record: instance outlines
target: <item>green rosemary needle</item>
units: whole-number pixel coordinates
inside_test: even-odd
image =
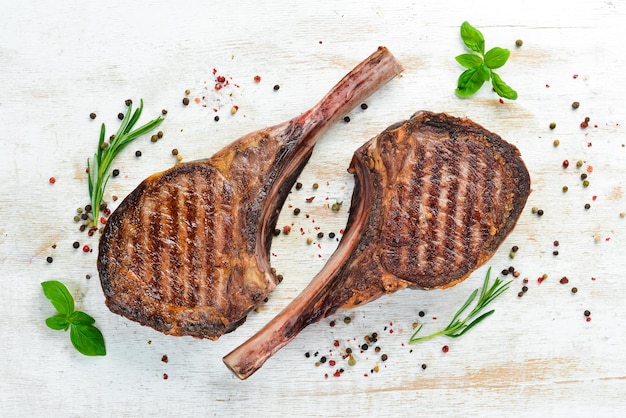
[[[132,113],[132,102],[128,107],[117,133],[111,138],[110,143],[105,142],[105,124],[101,124],[100,136],[97,150],[92,159],[88,159],[87,164],[89,193],[91,202],[93,217],[92,226],[96,227],[98,225],[99,213],[107,183],[110,177],[108,173],[111,164],[115,157],[131,142],[135,139],[155,129],[164,119],[160,116],[133,131],[132,129],[140,117],[143,109],[143,101],[141,98],[139,107]]]
[[[478,293],[478,289],[474,290],[466,301],[456,313],[445,329],[423,337],[417,337],[417,335],[423,327],[422,323],[409,339],[409,344],[413,344],[431,339],[440,335],[445,335],[452,338],[458,338],[489,316],[494,313],[494,309],[481,314],[482,311],[495,299],[508,289],[511,281],[504,283],[497,277],[495,281],[490,287],[489,281],[491,268],[489,268],[486,275],[477,303],[473,310],[463,319],[458,319],[461,315],[475,299]]]

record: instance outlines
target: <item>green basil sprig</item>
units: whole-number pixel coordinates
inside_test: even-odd
[[[476,93],[482,86],[486,82],[490,81],[496,93],[501,97],[513,100],[517,99],[517,92],[503,81],[500,76],[492,70],[500,68],[507,62],[511,52],[505,48],[495,47],[489,50],[485,54],[485,41],[481,32],[466,21],[461,25],[460,34],[464,43],[472,52],[459,55],[455,58],[458,63],[466,69],[458,78],[456,92],[459,97],[468,97]]]
[[[95,320],[89,315],[81,311],[76,311],[74,305],[74,299],[64,284],[58,281],[47,281],[41,283],[44,294],[50,301],[58,313],[46,319],[46,325],[53,330],[70,330],[70,339],[74,347],[81,353],[88,356],[102,356],[106,355],[106,350],[103,336],[99,329],[94,326]]]

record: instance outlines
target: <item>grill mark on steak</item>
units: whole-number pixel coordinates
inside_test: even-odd
[[[324,267],[298,296],[270,322],[243,344],[224,357],[225,364],[241,379],[247,378],[262,366],[266,360],[283,347],[305,327],[342,309],[351,308],[406,287],[425,289],[449,287],[463,280],[490,258],[516,224],[530,192],[530,178],[517,148],[470,120],[429,112],[418,112],[408,120],[393,125],[358,149],[353,156],[349,171],[355,175],[355,187],[347,225],[339,245]],[[407,159],[399,160],[397,156],[410,149]]]
[[[101,237],[98,256],[98,269],[106,303],[111,311],[168,334],[215,339],[239,326],[245,320],[247,313],[261,302],[278,283],[270,265],[269,256],[272,234],[281,208],[297,177],[310,157],[317,140],[328,128],[374,92],[402,71],[402,67],[385,47],[380,48],[341,79],[321,101],[307,111],[289,121],[248,134],[220,150],[208,159],[181,164],[147,178],[123,200],[108,220]]]

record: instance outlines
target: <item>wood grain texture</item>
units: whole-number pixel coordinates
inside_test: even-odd
[[[156,1],[149,5],[116,1],[98,5],[61,0],[48,5],[28,1],[7,3],[0,18],[0,228],[0,416],[249,416],[251,410],[262,416],[345,416],[357,414],[443,416],[612,416],[626,407],[626,342],[623,280],[626,224],[624,193],[626,147],[623,73],[626,69],[621,34],[626,17],[626,4],[617,1],[575,0],[567,3],[530,0],[511,5],[512,12],[503,14],[501,2],[482,0],[471,3],[458,1],[430,4],[402,1],[281,3],[244,1],[211,3]],[[278,225],[293,224],[294,233],[277,237],[272,244],[272,265],[285,277],[264,307],[235,332],[215,342],[165,336],[108,312],[97,277],[94,254],[73,250],[72,242],[97,246],[97,239],[78,232],[72,219],[77,208],[88,203],[85,164],[94,149],[102,121],[112,131],[126,98],[145,99],[145,120],[168,108],[163,139],[155,144],[141,137],[114,164],[122,174],[111,181],[107,197],[127,195],[142,179],[175,163],[170,149],[177,148],[186,161],[207,157],[245,133],[292,118],[318,101],[335,82],[379,45],[386,45],[405,66],[404,74],[373,95],[366,110],[353,109],[350,123],[337,123],[320,141],[300,179],[304,187],[289,195]],[[531,174],[533,190],[519,224],[490,262],[465,282],[445,291],[403,291],[309,327],[249,380],[242,383],[223,366],[220,358],[263,326],[304,287],[337,246],[327,235],[345,225],[353,182],[346,170],[354,150],[386,127],[422,109],[468,117],[518,146]],[[489,46],[510,47],[511,59],[498,73],[520,93],[518,101],[502,103],[485,87],[469,101],[456,98],[453,91],[460,70],[453,57],[464,51],[457,30],[464,19],[481,29]],[[442,327],[473,289],[479,286],[489,265],[497,272],[512,265],[520,272],[510,291],[495,302],[495,315],[458,340],[440,338],[414,346],[406,345],[415,320],[423,321],[425,332]],[[108,354],[102,358],[84,358],[70,346],[68,335],[46,328],[43,320],[53,313],[38,284],[49,279],[62,279],[76,297],[76,305],[93,315],[106,338]],[[379,346],[389,358],[385,363],[374,350],[359,351],[364,335],[379,332]],[[214,69],[238,85],[214,95]],[[357,364],[351,367],[339,355],[348,347],[356,351]],[[181,106],[185,88],[201,103]],[[592,166],[589,188],[581,186],[580,173]],[[322,354],[337,361],[336,366],[313,364]],[[327,205],[343,200],[342,210],[334,213]],[[527,294],[517,297],[526,276],[529,280]],[[591,127],[583,131],[578,125],[588,115]],[[542,218],[530,213],[533,205],[544,210]],[[520,248],[513,261],[508,256],[512,245]],[[341,377],[332,377],[338,367],[346,368]],[[567,286],[557,283],[562,276],[570,278]],[[585,322],[585,309],[591,310],[591,322]],[[525,41],[521,49],[514,46],[516,38]],[[536,279],[545,273],[549,277],[539,285]],[[305,351],[319,356],[305,359]]]

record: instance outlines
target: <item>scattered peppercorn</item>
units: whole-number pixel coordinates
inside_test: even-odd
[[[48,263],[52,263],[53,262],[53,258],[49,256],[46,258],[46,260]]]
[[[584,188],[585,187],[587,187],[591,184],[590,183],[588,180],[584,180],[582,184]]]
[[[173,150],[172,148],[171,154],[175,156],[178,155],[179,151],[175,148]]]
[[[564,193],[568,191],[568,186],[566,185],[565,184],[562,188],[562,190]]]
[[[335,234],[334,232],[330,232],[328,235],[330,239],[331,239],[335,238]]]
[[[319,361],[321,362],[319,363],[323,363],[322,364],[326,362],[327,358],[324,356],[322,356]]]
[[[526,286],[524,286],[521,288],[522,292],[526,293],[528,291],[528,287]]]
[[[151,138],[151,142],[156,143],[158,140],[159,139],[157,135],[152,135]]]
[[[383,362],[387,360],[388,359],[388,355],[387,354],[383,354],[381,357],[381,359]]]
[[[582,167],[583,163],[583,161],[582,160],[578,160],[576,163],[576,167],[578,168]]]
[[[344,317],[344,320],[343,320],[345,324],[349,324],[351,322],[351,318],[348,316]]]
[[[366,110],[368,107],[369,106],[365,103],[362,103],[360,106],[362,110]]]
[[[577,294],[578,289],[575,287],[574,286],[571,290],[571,292],[575,294],[576,292]]]
[[[427,367],[427,363],[426,365],[425,363],[421,365],[422,370],[425,370]]]
[[[91,112],[89,116],[92,120],[96,118],[97,114],[96,116],[96,113]]]
[[[584,312],[584,316],[587,317],[591,316],[590,315],[590,311],[589,310],[585,310]]]
[[[560,253],[556,250],[554,250],[552,254],[555,256],[556,256]]]
[[[162,357],[161,361],[165,363],[168,363],[168,357],[165,353]]]
[[[540,208],[537,212],[538,217],[539,216],[542,216],[544,213],[545,212],[541,209]]]
[[[503,269],[501,272],[501,274],[505,276],[509,274],[509,270],[507,269]]]
[[[318,239],[319,237],[320,239],[324,237],[324,233],[323,232],[319,232],[317,235]]]
[[[89,253],[90,249],[89,245],[84,245],[83,248],[83,252],[87,253],[88,251]]]
[[[296,190],[300,190],[302,187],[302,183],[298,182],[297,182],[295,186]]]
[[[217,122],[220,120],[219,116],[217,115],[214,117],[214,121]]]
[[[581,104],[577,101],[574,101],[571,106],[572,106],[573,109],[578,109],[580,105]]]
[[[351,119],[350,118],[349,116],[346,116],[343,118],[344,122],[349,123]]]
[[[161,113],[163,114],[161,115],[165,115],[163,116],[167,115],[168,111],[166,109],[162,109]]]
[[[556,124],[555,122],[551,122],[549,125],[549,128],[552,130],[556,128]]]
[[[538,210],[539,209],[535,206],[533,206],[531,210],[531,213],[536,214],[537,214]]]
[[[560,279],[559,283],[562,284],[567,284],[569,281],[567,277],[565,276],[564,276]]]
[[[445,345],[442,347],[442,351],[445,353],[447,353],[449,350],[449,346]]]
[[[138,158],[142,156],[142,152],[139,150],[138,150],[135,152],[135,156]]]
[[[56,180],[56,178],[54,177],[50,177],[49,179],[49,183],[51,184],[55,184]]]
[[[189,98],[185,97],[182,101],[183,105],[187,106],[189,103]]]
[[[425,312],[424,311],[420,311],[418,314],[419,317],[423,317],[425,316]]]
[[[560,145],[560,141],[559,139],[555,139],[553,142],[553,146],[558,147]]]
[[[294,215],[298,215],[300,213],[300,209],[298,208],[294,208],[293,213]]]
[[[281,231],[280,229],[276,228],[274,231],[274,236],[276,236],[280,235]]]
[[[519,292],[518,293],[518,297],[523,297],[524,293],[521,291]]]
[[[119,169],[114,169],[112,172],[112,176],[115,177],[117,177],[119,174]]]
[[[277,84],[273,86],[273,90],[276,91],[278,91],[280,88],[281,87]]]
[[[319,186],[318,183],[313,183],[312,188],[314,189],[318,189]]]
[[[368,344],[365,343],[361,345],[361,349],[364,351],[368,350],[369,347]]]
[[[120,112],[117,116],[119,120],[123,120],[124,118],[124,114]]]
[[[590,209],[590,204],[588,203],[587,202],[584,206],[585,209]]]
[[[518,47],[518,48],[522,46],[523,45],[523,41],[521,39],[517,39],[515,42],[516,47]]]

